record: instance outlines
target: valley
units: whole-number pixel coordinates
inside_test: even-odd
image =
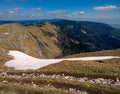
[[[119,30],[116,29],[106,24],[93,22],[80,21],[75,21],[59,19],[55,19],[44,23],[44,21],[40,23],[23,25],[19,23],[9,23],[0,25],[0,94],[59,94],[120,94],[120,62],[120,45]]]

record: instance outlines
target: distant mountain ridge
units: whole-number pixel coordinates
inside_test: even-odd
[[[90,51],[102,50],[107,49],[115,49],[120,47],[120,41],[117,37],[116,39],[116,34],[119,35],[120,35],[120,31],[114,28],[107,24],[94,22],[84,21],[79,21],[63,20],[57,20],[59,21],[52,22],[52,24],[56,24],[55,25],[60,27],[61,32],[65,34],[68,37],[74,41],[78,43],[78,47],[76,47],[82,49],[83,52]]]
[[[0,21],[1,26],[2,24],[15,23],[19,23],[23,25],[27,25],[40,23],[48,22],[48,20],[46,19],[42,19],[44,20],[22,20],[18,21],[20,20],[16,21],[18,20],[14,21]]]
[[[39,19],[35,20],[21,20],[9,21],[5,20],[7,21],[2,20],[4,21],[0,21],[0,25],[4,24],[13,23],[18,23],[23,25],[27,25],[38,24],[48,22],[53,22],[57,20],[62,20],[60,19]]]
[[[108,25],[103,23],[99,23],[86,21],[76,21],[60,19],[55,19],[53,20],[44,20],[24,21],[26,22],[22,21],[18,23],[14,23],[14,21],[10,22],[7,23],[9,24],[4,24],[5,22],[1,23],[4,25],[0,25],[0,55],[6,55],[6,52],[9,50],[18,50],[26,53],[32,56],[40,58],[55,58],[62,57],[68,55],[84,52],[88,52],[102,50],[111,49],[115,49],[120,48],[120,31]]]

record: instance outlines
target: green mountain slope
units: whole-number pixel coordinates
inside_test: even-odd
[[[0,54],[1,56],[6,55],[7,51],[10,50],[18,50],[26,53],[32,56],[40,58],[56,58],[68,55],[84,52],[88,52],[101,50],[112,49],[120,48],[120,35],[119,30],[117,30],[114,28],[106,24],[100,23],[80,21],[63,20],[59,19],[55,19],[55,20],[48,21],[51,23],[44,23],[32,25],[23,26],[23,25],[16,23],[15,23],[0,25]]]
[[[51,26],[50,28],[48,24],[47,27],[48,27],[50,31],[53,36],[46,36],[45,33],[46,32],[48,31],[43,28],[47,26],[45,25],[44,25],[40,28],[39,28],[35,26],[29,26],[25,27],[19,24],[4,24],[6,25],[1,25],[0,28],[0,47],[1,51],[0,51],[2,55],[5,54],[5,51],[10,50],[19,50],[24,52],[32,56],[42,58],[54,58],[58,56],[61,56],[61,50],[54,42],[55,39],[57,41],[56,37],[57,35],[57,29],[56,27],[51,25]],[[55,32],[56,34],[53,33]]]
[[[114,28],[106,24],[102,23],[91,22],[83,21],[79,21],[63,20],[55,20],[51,23],[57,25],[60,29],[62,33],[63,33],[68,37],[74,42],[78,44],[77,46],[78,50],[78,51],[83,52],[90,51],[94,51],[108,49],[113,49],[120,48],[120,40],[118,38],[119,31],[118,31]]]

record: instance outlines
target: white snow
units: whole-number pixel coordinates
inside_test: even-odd
[[[29,69],[34,70],[44,67],[51,64],[58,63],[61,61],[65,60],[69,60],[72,61],[70,60],[74,61],[79,60],[85,60],[83,61],[88,60],[103,60],[107,59],[120,58],[119,56],[103,56],[91,57],[87,57],[73,58],[58,59],[41,59],[35,58],[19,51],[9,51],[8,55],[12,56],[13,58],[13,60],[11,60],[5,63],[5,66],[10,67],[12,67],[16,69],[17,70],[25,70]]]
[[[10,34],[6,32],[5,34],[8,35]]]

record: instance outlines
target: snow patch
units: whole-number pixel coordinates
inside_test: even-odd
[[[41,59],[35,58],[19,51],[9,51],[8,55],[9,55],[13,57],[13,60],[11,60],[5,63],[5,66],[10,67],[12,67],[16,69],[17,70],[25,70],[29,69],[34,70],[44,67],[51,64],[59,63],[60,61],[67,60],[71,61],[84,60],[84,61],[89,60],[103,60],[107,59],[120,58],[120,57],[116,56],[103,56],[91,57],[87,57],[73,58],[58,59]]]
[[[6,32],[5,34],[8,35],[10,34]]]

